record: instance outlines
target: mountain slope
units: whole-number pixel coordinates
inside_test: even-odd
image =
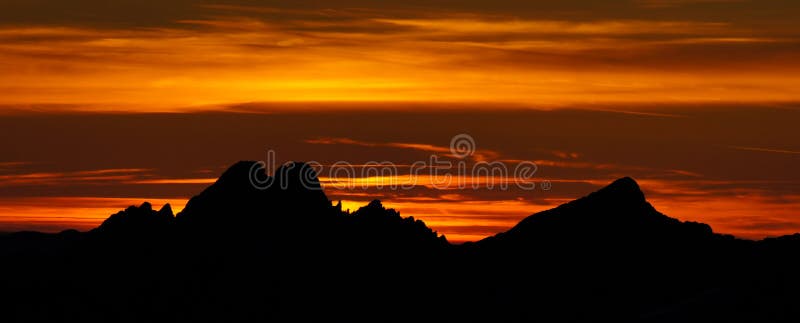
[[[706,224],[691,222],[683,222],[660,213],[646,201],[644,194],[633,179],[626,177],[617,180],[605,187],[584,197],[549,210],[537,213],[526,218],[509,230],[478,242],[479,245],[502,245],[518,247],[535,247],[535,243],[546,243],[585,244],[589,246],[612,244],[626,245],[632,247],[655,244],[691,243],[714,238],[711,227]]]

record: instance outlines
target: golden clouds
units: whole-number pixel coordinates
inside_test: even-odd
[[[506,34],[514,34],[522,36],[551,35],[598,35],[602,36],[625,35],[658,34],[690,34],[720,32],[724,32],[727,24],[721,23],[700,23],[684,21],[638,21],[634,20],[588,21],[530,20],[514,19],[500,19],[486,20],[479,18],[475,19],[376,19],[375,21],[420,28],[429,31],[452,35],[485,34],[501,35]]]
[[[296,9],[205,6],[218,15],[176,20],[174,24],[143,28],[103,28],[88,26],[8,26],[0,28],[0,104],[20,107],[48,105],[57,109],[136,111],[187,111],[248,102],[326,101],[423,102],[498,102],[538,106],[553,106],[605,102],[773,102],[798,100],[792,84],[798,84],[798,74],[781,72],[797,69],[798,44],[791,34],[724,21],[705,21],[670,19],[618,19],[548,20],[505,14],[456,13],[435,15],[425,12],[342,9],[325,11]]]

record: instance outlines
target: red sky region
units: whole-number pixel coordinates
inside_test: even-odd
[[[353,210],[377,197],[406,216],[419,217],[454,241],[475,240],[507,229],[526,216],[590,193],[617,178],[629,175],[637,179],[651,202],[661,211],[676,218],[710,223],[716,231],[753,239],[799,231],[797,191],[800,175],[795,166],[799,157],[795,127],[800,118],[800,111],[794,107],[736,106],[677,106],[650,108],[647,113],[627,113],[642,107],[630,107],[625,113],[579,109],[536,110],[456,111],[430,106],[427,112],[336,110],[330,111],[266,113],[70,114],[25,114],[5,116],[0,122],[3,137],[16,139],[0,143],[6,161],[0,165],[0,222],[4,230],[36,230],[55,231],[72,227],[87,230],[121,208],[148,200],[157,206],[170,202],[176,211],[237,160],[266,160],[270,149],[279,163],[291,160],[316,161],[323,165],[320,175],[330,198]],[[551,183],[551,190],[489,187],[486,177],[476,181],[477,188],[460,189],[433,185],[424,170],[409,189],[393,190],[377,174],[360,172],[369,162],[391,162],[398,166],[395,181],[409,180],[409,166],[419,161],[429,163],[431,155],[458,163],[448,147],[452,136],[468,133],[475,140],[475,154],[463,160],[470,166],[479,161],[500,161],[512,168],[523,160],[538,165],[533,181]],[[331,166],[338,161],[354,165],[356,178],[341,184],[341,173],[331,173]]]

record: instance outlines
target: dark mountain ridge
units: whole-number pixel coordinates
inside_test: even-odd
[[[623,178],[592,194],[550,210],[531,215],[509,230],[477,242],[453,245],[421,221],[402,217],[376,200],[350,214],[328,200],[309,164],[287,163],[270,176],[256,162],[239,162],[227,170],[216,182],[191,199],[183,211],[174,216],[169,204],[156,212],[149,203],[126,208],[89,232],[66,231],[59,234],[18,233],[0,236],[0,256],[7,260],[0,276],[0,282],[11,297],[0,312],[11,322],[66,321],[147,321],[164,319],[178,322],[219,321],[367,321],[582,322],[611,320],[625,322],[719,321],[736,322],[791,322],[800,317],[797,307],[799,235],[755,242],[713,233],[709,225],[672,219],[651,207],[633,178]]]
[[[726,239],[734,241],[733,237],[714,234],[709,225],[690,221],[684,222],[667,216],[659,212],[645,199],[644,194],[633,179],[626,177],[617,180],[605,187],[584,197],[548,210],[529,216],[507,231],[475,243],[484,247],[525,248],[536,248],[549,243],[559,243],[561,247],[588,248],[607,248],[612,246],[619,249],[652,248],[656,247],[673,248],[694,245],[712,240]]]

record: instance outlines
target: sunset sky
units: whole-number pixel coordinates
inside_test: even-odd
[[[421,184],[410,190],[326,188],[329,197],[353,209],[377,197],[407,216],[419,217],[454,241],[474,240],[505,230],[524,217],[594,191],[618,177],[634,176],[656,208],[672,217],[709,223],[718,231],[750,239],[800,231],[800,45],[800,2],[792,0],[711,0],[511,1],[389,0],[299,1],[235,0],[200,1],[0,0],[0,231],[89,229],[119,209],[148,200],[157,206],[169,202],[177,210],[237,160],[265,160],[268,149],[276,152],[278,161],[315,160],[326,166],[342,160],[358,166],[373,161],[408,165],[448,151],[451,137],[462,133],[474,137],[479,153],[464,160],[472,164],[486,158],[513,164],[530,160],[538,165],[536,180],[552,183],[551,190],[437,189]]]

